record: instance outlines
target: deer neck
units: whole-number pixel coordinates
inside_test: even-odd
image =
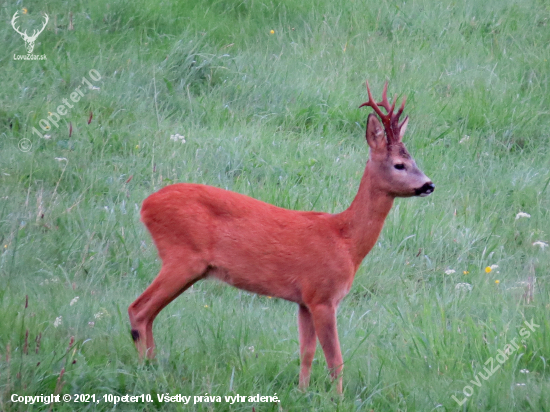
[[[393,204],[394,198],[381,190],[377,182],[378,178],[372,169],[372,162],[368,161],[366,166],[365,171],[361,180],[358,192],[349,208],[337,216],[340,222],[341,233],[351,241],[351,250],[352,256],[357,267],[359,266],[364,258],[372,248],[376,242],[383,227],[386,218]]]

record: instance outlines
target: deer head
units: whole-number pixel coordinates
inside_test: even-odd
[[[33,30],[33,34],[30,36],[27,35],[26,30],[22,33],[16,26],[16,20],[19,16],[18,15],[19,11],[16,11],[11,21],[12,26],[16,32],[20,34],[25,42],[27,51],[29,54],[33,51],[36,40],[39,34],[43,31],[47,24],[49,20],[48,14],[45,14],[45,20],[43,25],[40,30]]]
[[[368,101],[359,107],[370,106],[381,119],[382,125],[374,113],[370,114],[367,121],[366,138],[370,148],[370,154],[369,163],[379,189],[393,197],[427,196],[433,192],[435,187],[429,178],[420,170],[402,142],[402,139],[408,125],[408,116],[399,124],[399,118],[403,112],[406,99],[404,99],[398,111],[394,113],[397,97],[395,97],[392,105],[390,105],[387,96],[387,81],[384,87],[382,101],[378,103],[374,100],[367,81]],[[379,107],[385,108],[385,115]]]

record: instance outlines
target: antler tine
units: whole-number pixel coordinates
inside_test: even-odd
[[[389,122],[389,117],[388,115],[384,115],[378,106],[372,95],[368,82],[369,81],[366,81],[366,85],[369,99],[369,101],[359,106],[359,108],[363,107],[364,106],[369,106],[373,108],[378,115],[382,120],[385,125],[388,120]]]
[[[399,124],[399,119],[404,109],[406,101],[406,97],[404,97],[401,105],[398,111],[395,115],[392,116],[392,127],[396,127],[397,129],[396,131],[398,136],[400,133],[400,131],[403,125],[407,121],[408,117],[408,116],[400,123]]]
[[[404,120],[399,124],[398,129],[400,131],[402,127],[407,121],[409,117],[410,116],[406,116]]]
[[[399,118],[402,113],[404,109],[407,98],[405,97],[404,97],[401,105],[397,113],[396,114],[396,118],[399,119]]]
[[[393,110],[394,111],[397,100],[397,93],[394,97],[394,99],[390,110],[390,114],[393,114]]]
[[[382,95],[382,101],[376,104],[379,106],[385,107],[384,108],[387,112],[389,115],[391,108],[389,102],[387,98],[387,91],[388,83],[386,80],[384,87]]]
[[[387,94],[388,82],[386,81],[384,85],[382,96],[382,101],[378,103],[378,105],[382,105],[386,110],[389,114],[389,103],[387,99]]]

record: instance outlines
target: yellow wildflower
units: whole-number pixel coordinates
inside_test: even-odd
[[[488,265],[485,269],[486,274],[487,273],[490,273],[492,270],[493,269],[489,266]]]
[[[276,31],[272,30],[271,29],[270,34],[274,34],[275,32]]]
[[[469,274],[469,271],[463,271],[464,276],[465,275]]]
[[[498,284],[501,282],[499,280],[495,280],[495,284],[499,285]]]
[[[22,8],[23,14],[27,14],[28,11],[27,8],[23,8],[23,10]]]

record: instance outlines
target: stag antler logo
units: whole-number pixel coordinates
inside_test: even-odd
[[[32,53],[35,45],[35,42],[39,34],[43,31],[47,24],[49,20],[48,14],[45,14],[45,20],[43,25],[41,29],[39,30],[34,29],[31,36],[27,35],[27,32],[21,32],[16,26],[16,20],[19,16],[18,15],[19,11],[16,11],[11,21],[12,26],[16,32],[20,34],[25,42],[27,51],[29,54]]]

